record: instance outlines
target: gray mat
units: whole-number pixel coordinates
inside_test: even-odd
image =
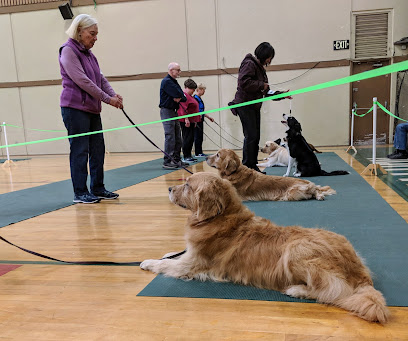
[[[329,185],[337,191],[336,195],[327,197],[325,201],[320,202],[313,200],[297,202],[244,202],[248,207],[258,215],[269,219],[280,225],[299,225],[311,228],[317,227],[327,229],[346,236],[365,260],[372,272],[375,287],[382,292],[391,306],[408,306],[408,269],[407,265],[408,255],[408,225],[381,197],[364,179],[334,153],[325,153],[317,155],[325,171],[340,170],[349,170],[351,174],[342,176],[320,177],[307,178],[317,184]],[[176,280],[162,276],[158,276],[138,294],[144,296],[222,298],[245,299],[263,299],[264,294],[256,288],[239,286],[229,283],[227,287],[219,283]],[[267,174],[282,175],[286,169],[282,167],[267,168]],[[270,295],[280,301],[302,301],[274,293]],[[169,251],[176,250],[163,250],[163,254]],[[227,290],[229,294],[221,294]]]
[[[70,179],[49,184],[12,192],[0,195],[0,206],[1,210],[0,219],[0,228],[23,220],[72,205],[73,195],[72,183]],[[162,169],[163,158],[107,171],[105,171],[105,185],[111,192],[134,185],[141,182],[149,180],[168,173],[172,171]]]

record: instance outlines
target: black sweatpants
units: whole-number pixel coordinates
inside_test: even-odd
[[[195,123],[190,123],[190,127],[186,127],[185,122],[180,122],[181,129],[182,133],[182,150],[184,159],[191,157],[192,157],[192,148],[194,143],[194,139]]]
[[[243,153],[243,158],[242,163],[249,168],[255,169],[259,168],[255,165],[257,164],[260,136],[260,108],[258,109],[252,105],[236,108],[236,110],[241,121],[244,136]]]

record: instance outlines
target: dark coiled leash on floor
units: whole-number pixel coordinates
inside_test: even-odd
[[[156,148],[159,150],[170,159],[175,163],[177,164],[177,162],[174,158],[164,151],[159,147],[148,137],[139,129],[127,114],[123,108],[122,107],[122,111],[131,124],[135,126],[135,127],[139,132],[141,134]],[[184,170],[191,174],[193,174],[192,172],[183,166],[180,167],[184,169]]]
[[[1,240],[23,251],[39,257],[62,263],[74,265],[103,265],[126,266],[140,266],[141,262],[122,262],[100,261],[66,261],[51,257],[29,250],[14,244],[1,236],[0,235],[0,240]],[[180,256],[186,252],[186,250],[180,252],[170,256],[161,258],[162,259],[172,259]]]

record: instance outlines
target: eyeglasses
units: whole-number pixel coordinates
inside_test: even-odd
[[[171,69],[176,71],[178,72],[181,72],[181,69]]]

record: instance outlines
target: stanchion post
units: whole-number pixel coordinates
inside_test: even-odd
[[[356,155],[357,151],[353,144],[354,128],[354,121],[355,117],[354,113],[355,111],[354,107],[351,112],[351,130],[350,135],[351,133],[350,141],[351,141],[350,145],[347,149],[346,152],[347,152],[351,149],[353,150]]]
[[[384,174],[388,173],[381,167],[381,165],[376,164],[376,141],[377,135],[376,131],[377,125],[377,99],[375,96],[373,99],[373,133],[372,154],[372,163],[367,166],[363,171],[361,174],[363,174],[367,171],[370,172],[370,175],[377,175],[377,169],[381,169],[379,170]]]
[[[376,164],[376,149],[377,125],[377,99],[375,96],[373,99],[373,138],[372,157],[372,162],[375,167]]]
[[[14,163],[12,160],[10,160],[9,150],[8,147],[6,147],[7,159],[3,164],[2,166],[5,167],[10,167],[15,164]],[[3,126],[5,141],[6,146],[8,146],[8,142],[6,128],[6,124],[7,123],[3,122]]]

